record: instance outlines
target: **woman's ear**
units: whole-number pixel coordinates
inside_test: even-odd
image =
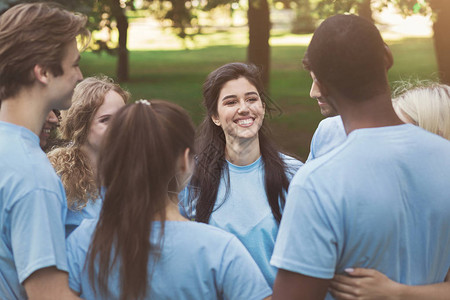
[[[186,148],[181,158],[180,159],[180,170],[183,172],[190,172],[192,167],[192,159],[190,153],[190,148]]]
[[[216,126],[221,126],[220,121],[216,116],[211,116],[211,119]]]
[[[186,148],[184,152],[179,158],[178,165],[179,163],[179,168],[175,177],[177,181],[178,189],[180,190],[184,188],[188,183],[193,173],[194,167],[194,161],[191,154],[190,153],[190,149]]]

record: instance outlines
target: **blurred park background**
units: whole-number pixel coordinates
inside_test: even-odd
[[[170,100],[186,108],[197,125],[204,116],[201,89],[204,80],[209,72],[226,63],[236,61],[254,63],[261,67],[269,95],[278,109],[268,119],[275,139],[282,149],[305,160],[309,152],[309,145],[313,132],[322,118],[315,100],[310,99],[309,92],[311,81],[309,73],[302,69],[301,60],[314,30],[325,17],[338,13],[354,13],[363,16],[376,24],[394,54],[394,65],[389,74],[389,80],[393,86],[400,80],[430,79],[450,84],[450,0],[239,0],[57,0],[69,9],[87,14],[93,37],[89,48],[82,53],[81,68],[85,77],[102,74],[112,77],[131,92],[133,101],[141,98]],[[0,12],[17,3],[39,1],[0,0]]]

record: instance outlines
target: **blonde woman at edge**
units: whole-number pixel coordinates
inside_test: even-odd
[[[96,174],[99,146],[111,118],[117,110],[124,106],[129,99],[129,94],[107,77],[91,77],[84,80],[76,86],[72,100],[72,107],[63,113],[60,130],[63,139],[69,142],[67,146],[54,149],[48,153],[49,159],[62,181],[67,197],[68,209],[65,227],[66,237],[86,218],[96,218],[101,210],[102,201],[99,195],[99,188],[96,183]]]
[[[444,84],[432,83],[422,83],[422,85],[408,90],[408,85],[403,86],[395,90],[396,94],[402,93],[392,100],[394,109],[399,117],[406,123],[410,123],[423,128],[428,131],[439,135],[450,141],[450,86]]]

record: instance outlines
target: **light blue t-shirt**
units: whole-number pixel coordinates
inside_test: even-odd
[[[94,201],[89,199],[85,206],[80,210],[76,210],[68,209],[67,214],[65,226],[66,238],[79,226],[84,219],[93,219],[98,218],[101,210],[103,201],[101,197],[100,197]]]
[[[390,279],[407,285],[430,284],[443,281],[450,265],[450,141],[410,124],[394,126],[353,130],[345,142],[329,153],[306,164],[292,180],[282,221],[271,263],[279,268],[313,277],[328,279],[350,267],[374,268],[387,275]],[[333,298],[328,294],[327,299]]]
[[[40,148],[38,136],[26,128],[5,122],[0,122],[0,244],[0,299],[26,299],[26,292],[22,285],[23,281],[36,271],[43,268],[54,266],[60,270],[67,271],[66,254],[64,232],[64,223],[66,215],[66,200],[62,184],[52,167],[45,154]]]
[[[308,162],[329,152],[341,144],[345,141],[347,137],[344,126],[342,120],[340,116],[335,116],[324,119],[320,122],[312,138],[310,148],[310,152],[307,161]]]
[[[224,231],[205,224],[192,222],[166,221],[165,226],[164,241],[160,259],[155,265],[150,258],[148,270],[155,269],[145,299],[209,300],[220,299],[249,299],[260,300],[270,296],[272,292],[257,266],[245,248],[236,237]],[[83,299],[102,299],[99,295],[95,296],[91,285],[89,281],[88,268],[83,268],[90,242],[97,220],[92,219],[83,221],[81,225],[71,234],[67,240],[68,257],[70,273],[69,282],[70,288],[79,293]],[[118,268],[117,264],[111,273],[108,284],[109,295],[103,299],[110,300],[119,299],[120,293],[119,289],[120,285]],[[153,222],[154,239],[151,239],[155,243],[160,230],[160,222]]]
[[[268,283],[272,288],[277,270],[269,264],[279,227],[273,215],[267,197],[265,189],[265,173],[263,161],[261,157],[250,165],[244,166],[237,166],[227,162],[229,171],[229,194],[226,193],[226,184],[227,176],[222,176],[213,213],[211,215],[209,224],[225,230],[235,235],[245,246],[261,270]],[[288,169],[287,174],[289,181],[303,163],[291,157],[281,154],[284,161]],[[192,219],[195,218],[195,209],[188,207],[188,217]],[[189,192],[185,189],[180,197],[184,204]],[[195,207],[195,202],[190,203]]]

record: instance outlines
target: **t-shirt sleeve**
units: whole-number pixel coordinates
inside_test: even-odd
[[[300,161],[292,157],[286,156],[286,154],[283,158],[287,168],[286,169],[286,176],[287,176],[289,181],[291,181],[294,176],[303,165],[303,162]]]
[[[222,258],[220,270],[219,270],[217,282],[222,283],[222,291],[224,299],[249,299],[260,300],[269,296],[273,293],[260,270],[246,249],[236,237],[233,237],[226,247]]]
[[[74,291],[81,294],[81,276],[85,261],[86,257],[79,247],[79,245],[76,234],[73,234],[68,237],[67,242],[67,254],[69,274],[69,287]]]
[[[317,195],[315,191],[311,189],[306,189],[298,185],[294,185],[290,190],[277,238],[271,263],[275,267],[317,278],[329,279],[334,276],[335,269],[340,252],[338,248],[340,238],[339,229],[340,225],[336,207],[332,202],[328,202]]]
[[[40,269],[53,266],[60,270],[64,271],[68,271],[66,257],[64,224],[66,211],[61,198],[57,193],[44,190],[36,190],[19,199],[11,208],[10,214],[11,222],[11,244],[19,280],[22,283],[26,279],[34,272]]]
[[[307,159],[305,163],[306,163],[316,158],[316,145],[318,137],[320,134],[322,126],[322,122],[320,123],[319,123],[318,127],[314,133],[310,144],[310,152]]]

